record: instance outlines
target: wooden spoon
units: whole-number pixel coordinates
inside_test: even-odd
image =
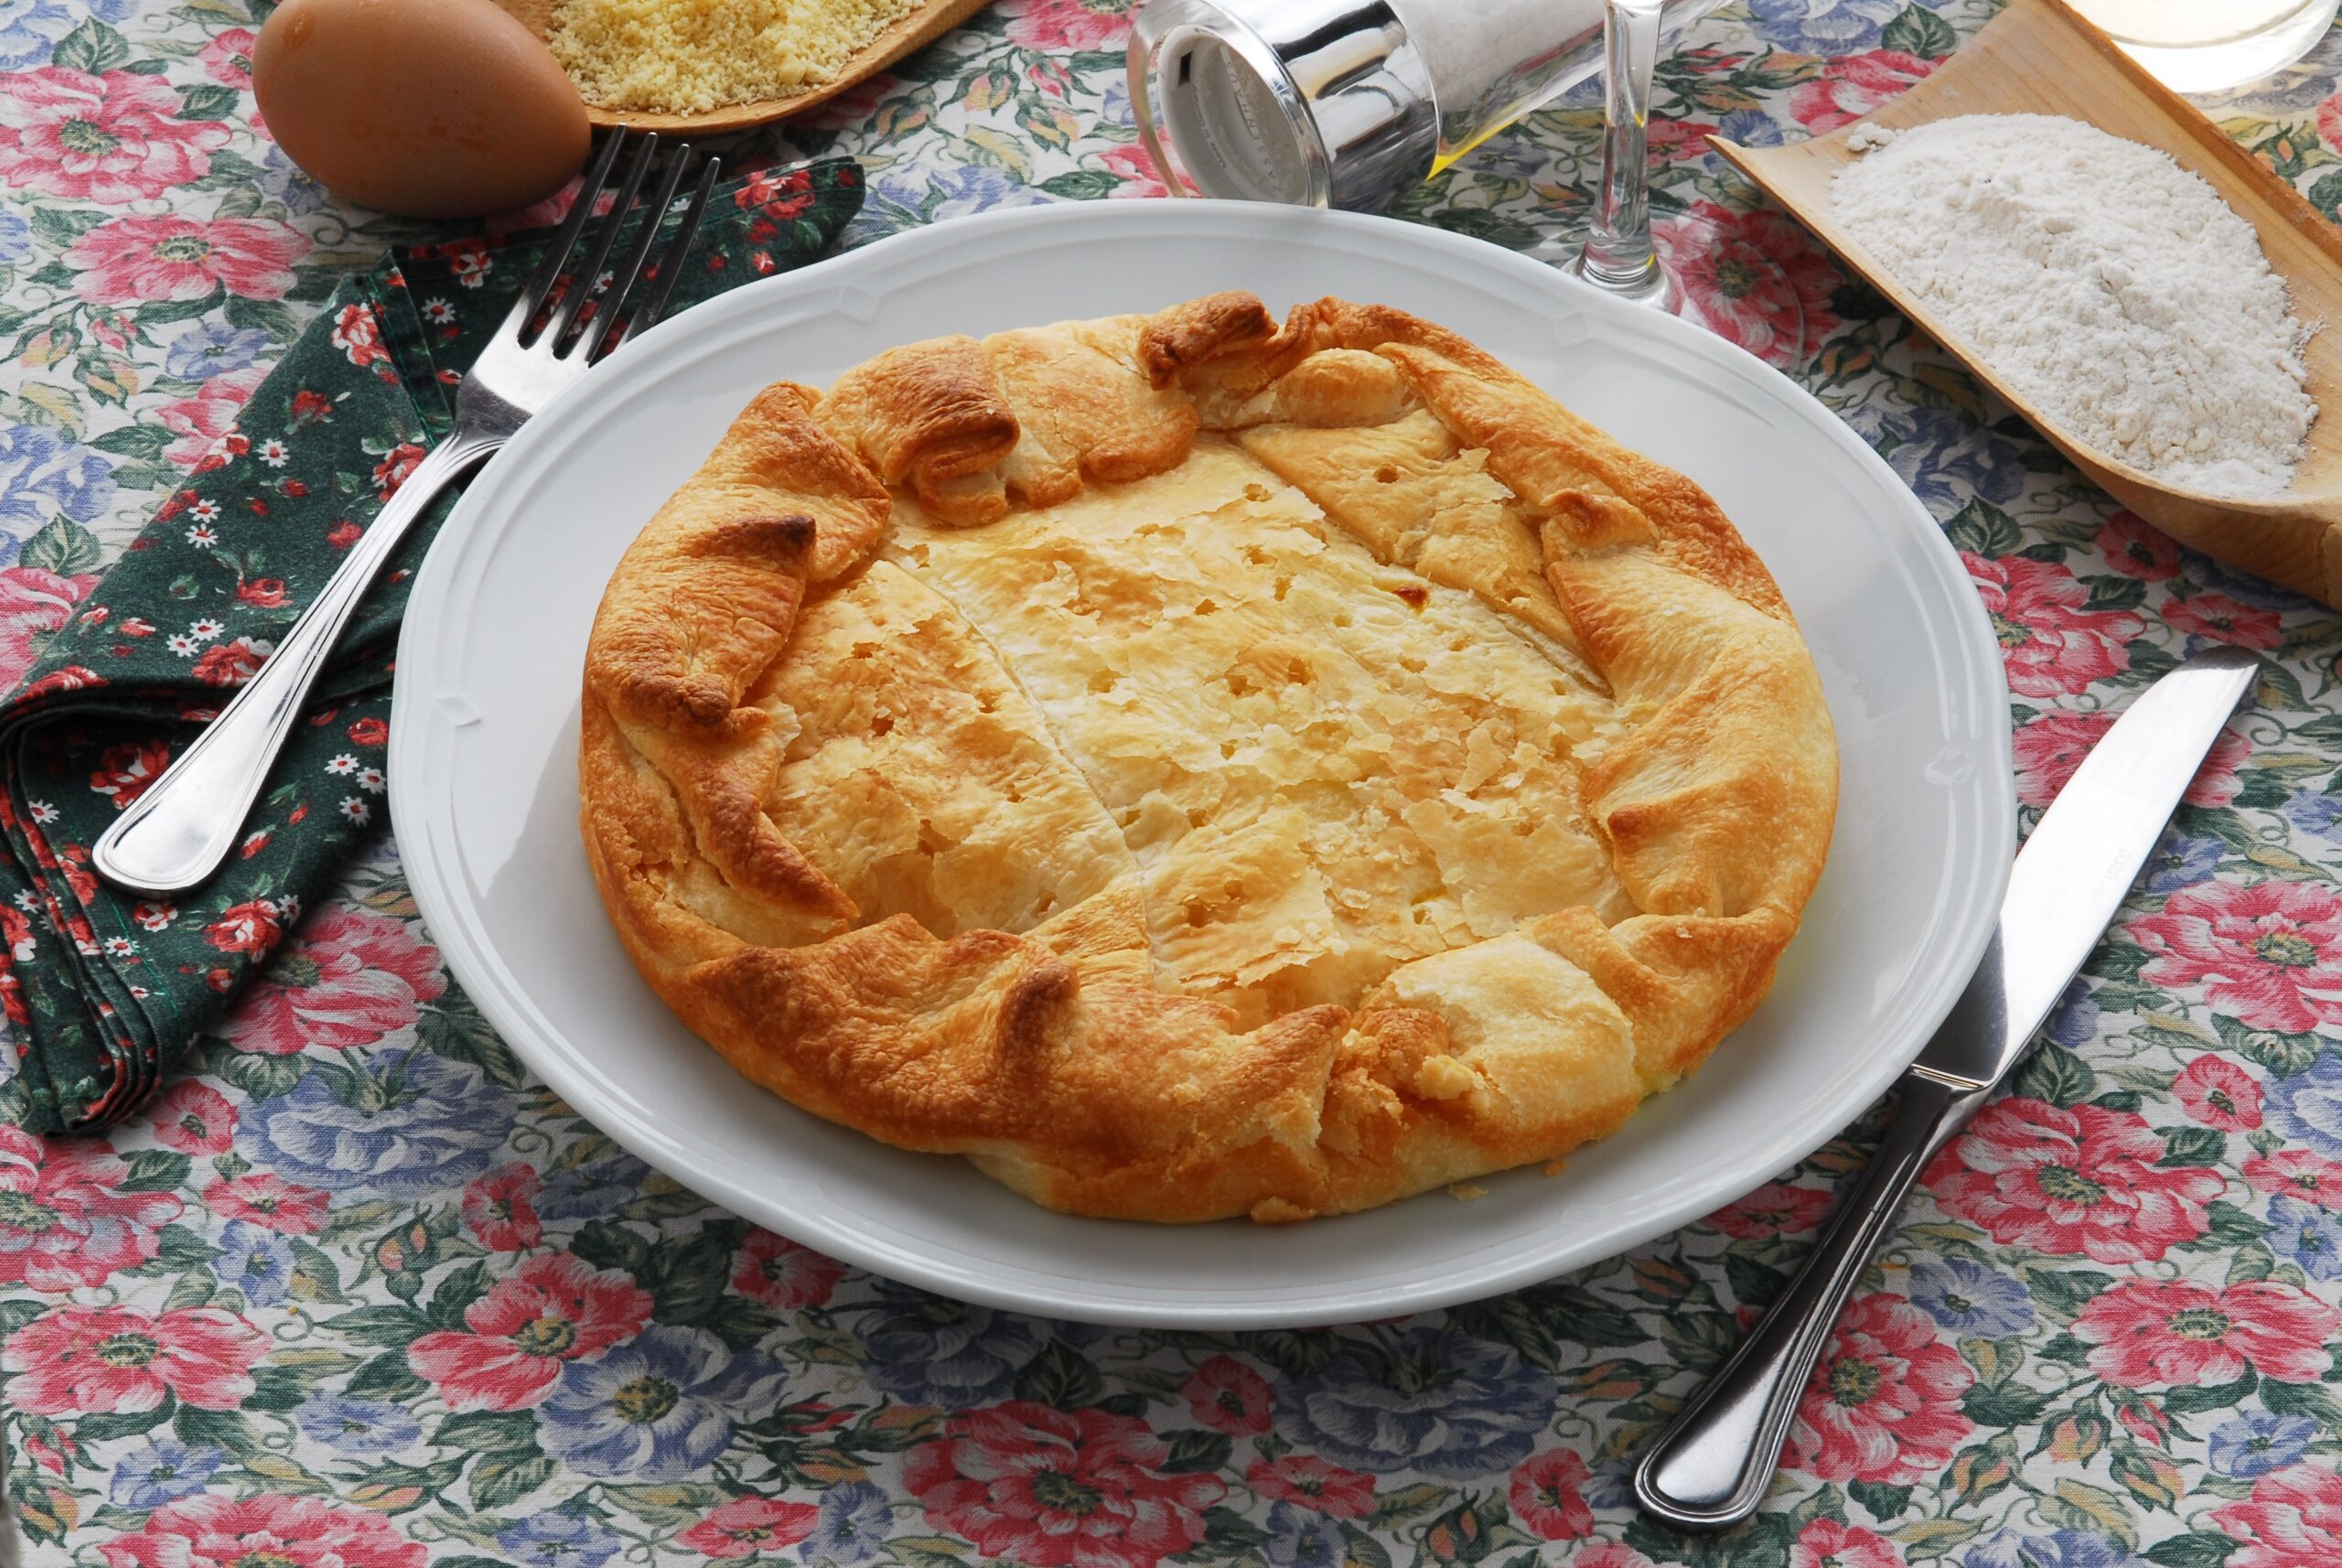
[[[2319,329],[2307,349],[2308,391],[2324,411],[2310,432],[2308,455],[2287,491],[2269,500],[2228,499],[2175,488],[2089,447],[2012,388],[1922,300],[1904,288],[1832,218],[1831,177],[1857,156],[1845,145],[1853,126],[1797,145],[1756,150],[1714,136],[1711,143],[1920,327],[1989,384],[2084,472],[2129,508],[2194,548],[2342,608],[2342,235],[2299,195],[2191,104],[2154,79],[2105,35],[2058,0],[2012,0],[2004,12],[1928,77],[1865,117],[1868,123],[1898,131],[1956,115],[2028,113],[2068,116],[2162,150],[2210,184],[2256,231],[2272,266],[2289,284],[2296,315]]]
[[[834,80],[795,95],[721,106],[706,113],[684,114],[607,110],[587,105],[588,119],[596,125],[704,136],[745,130],[776,121],[822,103],[929,43],[983,6],[988,0],[930,0],[876,36],[869,44],[844,61]],[[550,38],[561,0],[495,0],[498,5],[543,38]]]

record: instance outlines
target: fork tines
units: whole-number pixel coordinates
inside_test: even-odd
[[[616,270],[604,274],[612,252],[658,157],[661,140],[657,134],[607,135],[566,217],[546,248],[543,259],[512,306],[505,329],[558,358],[595,358],[607,345],[613,349],[661,318],[722,166],[715,156],[700,159],[699,177],[688,207],[651,267],[644,269],[693,156],[689,143],[673,146],[653,196],[641,210],[636,232]],[[636,149],[582,264],[575,264],[581,238],[628,143]],[[540,331],[529,334],[529,325],[551,306],[550,315]],[[623,318],[626,329],[612,339],[613,328]]]

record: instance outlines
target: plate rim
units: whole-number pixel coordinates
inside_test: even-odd
[[[1546,293],[1686,346],[1735,376],[1769,378],[1817,430],[1906,501],[1903,519],[1947,595],[1961,628],[1945,690],[1965,692],[1962,711],[1982,701],[1981,742],[1992,766],[1983,777],[2014,779],[2013,744],[2004,673],[1984,610],[1955,551],[1919,499],[1844,420],[1773,368],[1692,325],[1613,299],[1542,263],[1477,239],[1383,217],[1242,202],[1194,200],[1066,203],[987,212],[919,227],[719,295],[651,329],[629,355],[638,381],[737,318],[759,317],[826,294],[850,317],[876,303],[855,276],[948,249],[962,258],[986,235],[1063,228],[1167,226],[1185,239],[1242,238],[1241,231],[1319,230],[1337,246],[1381,236],[1446,252],[1457,264],[1508,274],[1524,294]],[[518,1057],[589,1123],[657,1169],[665,1152],[646,1123],[606,1096],[501,961],[476,903],[463,894],[462,854],[428,787],[435,745],[467,724],[414,686],[431,668],[435,650],[457,646],[450,621],[462,564],[474,547],[493,548],[515,510],[500,507],[495,471],[525,467],[500,456],[477,477],[445,523],[414,581],[399,641],[388,754],[390,805],[409,886],[426,929],[466,993]],[[1646,1210],[1592,1242],[1563,1240],[1471,1270],[1273,1302],[1069,1294],[1077,1281],[985,1274],[880,1241],[704,1169],[680,1179],[708,1200],[880,1275],[992,1307],[1121,1326],[1209,1330],[1294,1326],[1380,1317],[1484,1298],[1605,1260],[1691,1222],[1738,1193],[1696,1194]],[[1946,912],[1937,970],[1907,1009],[1908,1038],[1866,1048],[1828,1126],[1777,1133],[1750,1187],[1802,1159],[1853,1120],[1900,1076],[1951,1008],[1992,937],[2016,843],[2014,785],[1972,791],[1982,875],[1970,880],[1964,908]],[[505,450],[519,458],[561,438],[566,423],[593,414],[626,385],[600,366],[528,424]],[[1995,840],[2009,846],[2001,856],[1982,854]]]

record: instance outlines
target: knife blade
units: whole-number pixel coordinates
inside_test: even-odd
[[[2049,1014],[2100,940],[2260,664],[2244,650],[2220,649],[2193,656],[2132,702],[2047,809],[2015,860],[1996,932],[1976,973],[1945,1021],[1899,1082],[1896,1108],[1875,1156],[1821,1231],[1811,1254],[1716,1377],[1696,1393],[1637,1466],[1632,1482],[1642,1509],[1683,1530],[1723,1530],[1750,1516],[1768,1489],[1800,1397],[1844,1303],[1927,1163],[2025,1059]]]

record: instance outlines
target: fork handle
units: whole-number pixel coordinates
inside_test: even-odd
[[[1827,1223],[1809,1258],[1726,1364],[1690,1402],[1638,1465],[1631,1480],[1642,1510],[1681,1529],[1714,1531],[1749,1518],[1767,1492],[1800,1399],[1847,1299],[1897,1215],[1927,1161],[1954,1134],[1990,1091],[1955,1088],[1914,1072],[1903,1079],[1893,1115],[1875,1156]]]
[[[258,671],[153,784],[129,806],[91,849],[91,864],[105,880],[134,892],[158,896],[180,893],[205,881],[225,861],[317,680],[360,600],[406,532],[441,491],[499,446],[504,438],[457,434],[427,454],[403,481],[314,600]]]

